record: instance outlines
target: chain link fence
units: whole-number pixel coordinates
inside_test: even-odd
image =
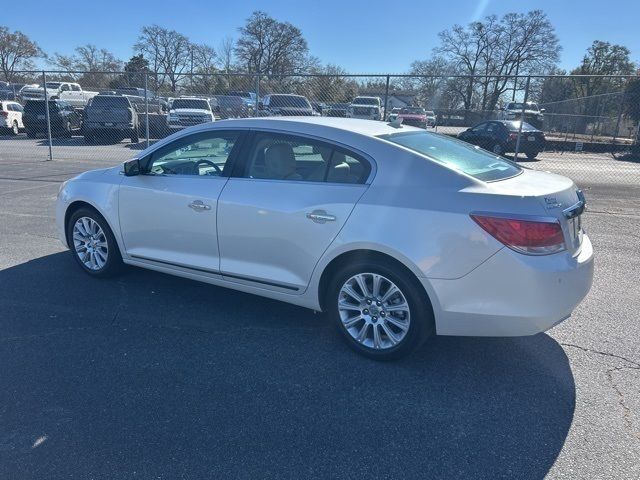
[[[557,172],[574,178],[578,183],[601,182],[629,185],[633,194],[638,195],[640,96],[640,76],[548,76],[492,77],[385,75],[266,75],[241,73],[185,74],[134,72],[30,71],[15,72],[10,80],[0,78],[0,129],[0,160],[17,162],[75,159],[95,159],[97,166],[120,163],[157,140],[191,125],[229,118],[289,115],[352,117],[409,124],[461,139],[533,167]]]

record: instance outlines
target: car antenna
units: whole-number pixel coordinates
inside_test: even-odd
[[[402,123],[403,119],[401,118],[396,118],[388,123],[388,125],[394,128],[402,128]]]

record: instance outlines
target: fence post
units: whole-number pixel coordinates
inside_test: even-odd
[[[383,115],[382,120],[386,120],[388,117],[387,113],[388,105],[389,86],[390,82],[390,75],[387,75],[386,78],[385,94],[384,99],[384,111]]]
[[[518,134],[517,138],[515,151],[514,156],[514,161],[517,161],[520,147],[522,132],[522,127],[525,120],[525,116],[526,104],[528,100],[530,81],[531,77],[529,75],[526,82],[525,91],[522,107],[520,124],[519,125]]]
[[[49,151],[49,161],[53,160],[52,151],[52,141],[51,128],[49,106],[48,101],[48,93],[46,83],[46,75],[45,71],[42,71],[42,78],[44,93],[45,117],[45,119],[47,126],[48,145]]]
[[[619,109],[617,119],[616,125],[612,141],[612,145],[615,144],[619,131],[619,128],[621,121],[622,114],[626,97],[626,91],[622,92],[621,100],[619,105]]]
[[[149,148],[149,106],[148,101],[149,103],[148,78],[148,72],[145,72],[145,131],[146,147]]]
[[[256,117],[260,116],[259,114],[260,92],[260,73],[258,70],[256,77],[255,92],[256,94],[255,109],[254,113]]]

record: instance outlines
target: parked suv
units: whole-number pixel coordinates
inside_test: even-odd
[[[265,96],[260,103],[259,107],[260,111],[260,116],[314,116],[313,108],[307,98],[303,96],[290,94],[271,94]]]
[[[191,97],[182,97],[173,99],[169,107],[169,114],[167,118],[167,125],[172,130],[178,130],[186,127],[215,121],[213,111],[209,100],[201,98]]]
[[[382,120],[382,109],[380,97],[364,96],[357,96],[352,102],[347,110],[347,117],[375,120]]]
[[[20,129],[24,128],[23,121],[23,108],[19,103],[11,101],[0,102],[0,128],[8,130],[8,132],[14,135],[18,135]]]
[[[523,116],[523,106],[524,108],[524,121],[532,125],[537,128],[542,128],[544,117],[543,112],[544,114],[545,109],[540,109],[537,103],[531,102],[524,104],[520,102],[510,102],[504,107],[502,114],[502,120],[521,120]]]
[[[93,143],[99,138],[108,138],[118,142],[124,138],[129,137],[132,143],[137,143],[139,140],[139,119],[136,110],[130,101],[128,97],[120,95],[97,95],[92,99],[85,109],[84,130],[84,138],[86,143]]]
[[[217,95],[213,98],[214,102],[214,111],[217,117],[222,119],[235,118],[245,118],[249,116],[249,108],[243,98],[238,96],[224,95]]]
[[[82,126],[82,115],[68,103],[61,100],[48,100],[50,124],[51,132],[52,136],[58,136],[71,137],[73,133],[81,130]],[[27,136],[32,138],[36,137],[38,133],[47,133],[46,110],[45,100],[29,100],[25,103],[23,115],[23,121]]]

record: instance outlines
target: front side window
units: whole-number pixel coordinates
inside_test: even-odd
[[[494,181],[512,177],[520,173],[522,169],[516,164],[472,145],[438,134],[427,132],[408,132],[383,135],[378,137],[410,149],[431,159],[451,169],[459,171],[483,181]]]
[[[147,167],[148,173],[162,175],[222,176],[224,170],[239,135],[237,132],[206,132],[177,140],[153,153],[151,157],[150,165]]]
[[[77,85],[72,84],[71,87],[72,90],[75,91],[79,91],[77,92],[81,91],[80,87]]]
[[[371,170],[369,163],[355,154],[326,143],[307,138],[281,134],[259,133],[255,137],[246,168],[244,176],[248,178],[263,179],[357,184],[366,182]]]

